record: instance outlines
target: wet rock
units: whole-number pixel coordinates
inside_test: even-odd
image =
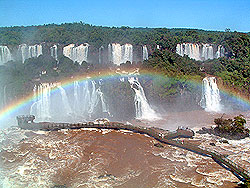
[[[227,144],[229,144],[229,142],[227,140],[223,139],[222,138],[219,142]]]
[[[221,131],[217,128],[209,128],[201,127],[203,128],[198,131],[197,132],[197,133],[202,134],[211,134],[224,138],[232,140],[238,140],[243,139],[250,136],[248,135],[250,134],[231,132],[223,132]]]
[[[113,180],[117,177],[112,175],[112,174],[106,174],[98,176],[98,179],[109,178],[109,179],[113,179]]]
[[[53,185],[55,186],[51,187],[52,188],[67,188],[66,185]]]
[[[216,146],[215,143],[210,143],[211,146]]]
[[[158,143],[154,143],[154,146],[160,148],[164,148],[164,147],[161,143],[157,142]]]

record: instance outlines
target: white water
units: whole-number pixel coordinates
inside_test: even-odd
[[[207,60],[210,59],[214,59],[215,58],[214,55],[213,50],[213,46],[212,46],[209,44],[203,44],[202,48],[201,59]]]
[[[82,64],[83,61],[86,61],[87,63],[88,57],[88,48],[90,46],[86,43],[84,44],[82,44],[78,46],[75,46],[75,44],[71,44],[67,46],[66,45],[63,49],[63,55],[69,58],[73,61],[75,61],[79,63],[80,64]]]
[[[78,81],[75,81],[74,84],[74,113],[79,116],[81,116],[81,114],[87,114],[89,117],[95,113],[98,107],[98,105],[101,105],[101,109],[103,113],[109,113],[108,110],[108,108],[104,98],[104,94],[102,92],[100,87],[96,88],[96,84],[95,81],[85,81],[82,83],[80,85]]]
[[[72,110],[69,103],[69,100],[65,91],[61,86],[58,86],[59,89],[61,94],[63,104],[64,108],[64,113],[68,114],[66,115],[71,115],[72,114]]]
[[[128,82],[129,82],[131,87],[135,92],[135,96],[134,101],[136,113],[136,118],[139,119],[150,120],[150,121],[154,120],[159,119],[159,118],[156,113],[151,107],[148,102],[144,92],[143,88],[140,83],[137,77],[128,77]]]
[[[102,45],[99,49],[99,64],[102,64],[103,62],[103,55],[104,47]]]
[[[36,120],[41,121],[76,121],[90,119],[93,115],[102,117],[103,115],[102,113],[110,114],[108,110],[108,105],[106,104],[104,95],[100,87],[93,81],[88,80],[81,82],[75,81],[73,87],[66,90],[57,83],[43,83],[33,88],[35,101],[31,106],[29,113],[36,116]],[[57,88],[54,92],[51,91]],[[101,110],[101,114],[98,114]]]
[[[13,59],[10,51],[8,47],[6,46],[0,46],[0,65],[1,65],[8,62],[9,61]]]
[[[206,111],[211,112],[217,112],[221,111],[221,106],[220,101],[221,101],[220,97],[220,93],[216,82],[216,78],[214,77],[206,77],[203,79],[202,90],[202,98],[200,102],[201,107],[205,109]]]
[[[79,105],[80,97],[79,99],[80,93],[80,88],[79,83],[78,81],[74,81],[74,87],[73,91],[74,95],[74,103],[73,107],[74,111],[78,114],[81,113],[81,109]]]
[[[93,113],[95,108],[98,104],[99,100],[98,94],[95,85],[96,87],[96,85],[95,81],[91,81],[92,89],[91,95],[89,101],[90,107],[88,112],[90,113],[88,114],[92,114]]]
[[[216,53],[216,58],[223,57],[225,53],[225,48],[223,46],[219,45],[218,48],[217,52]]]
[[[114,44],[110,44],[108,47],[109,61],[113,62],[115,65],[119,65],[128,61],[133,62],[133,46],[131,44],[127,44],[121,45],[117,43],[112,43]]]
[[[18,50],[18,54],[21,58],[23,63],[26,61],[24,60],[34,57],[39,57],[37,56],[42,55],[42,45],[38,44],[30,46],[29,46],[26,44],[20,44]]]
[[[133,60],[133,46],[130,44],[125,44],[123,45],[122,46],[122,56],[121,60],[122,58],[122,63],[127,63],[125,62],[130,61],[132,64]]]
[[[82,91],[82,113],[87,114],[88,114],[90,106],[90,97],[91,93],[89,92],[91,92],[89,88],[89,82],[87,81],[86,80],[83,84],[82,88],[78,88]]]
[[[54,83],[42,83],[37,86],[35,84],[33,91],[34,98],[37,100],[32,104],[30,111],[30,114],[35,115],[37,120],[40,121],[49,121],[51,118],[51,90],[56,87],[56,84]]]
[[[58,56],[57,52],[58,50],[57,45],[52,45],[54,46],[50,47],[50,51],[51,55],[54,59],[58,60]]]
[[[143,47],[143,60],[148,60],[148,53],[147,46],[145,44]]]
[[[112,51],[108,54],[111,54],[111,57],[109,59],[116,65],[120,65],[121,63],[121,45],[116,43],[115,43],[110,46],[112,47],[108,49]]]
[[[176,53],[182,56],[186,55],[190,58],[201,61],[222,57],[224,56],[225,51],[224,47],[220,45],[216,47],[215,45],[209,44],[196,44],[188,43],[185,43],[181,44],[177,44],[176,49]]]

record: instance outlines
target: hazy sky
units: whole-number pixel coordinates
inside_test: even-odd
[[[0,26],[16,26],[38,25],[52,23],[77,22],[82,21],[93,25],[112,26],[149,27],[164,27],[171,28],[175,27],[182,28],[197,28],[209,30],[225,30],[225,28],[229,28],[233,31],[235,30],[249,32],[250,30],[250,0],[143,0],[145,1],[139,0],[0,0]]]

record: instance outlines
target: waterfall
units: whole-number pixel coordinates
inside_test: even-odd
[[[101,108],[103,113],[107,113],[109,114],[107,105],[105,101],[103,92],[102,92],[100,87],[96,88],[96,82],[92,80],[87,80],[80,84],[77,82],[75,82],[74,88],[74,99],[78,106],[76,109],[79,108],[82,114],[88,114],[88,116],[90,116],[96,111],[99,104],[101,105]],[[81,92],[82,90],[82,94]]]
[[[75,61],[79,63],[80,64],[82,64],[83,61],[86,61],[87,63],[88,55],[88,50],[89,44],[85,43],[86,44],[82,44],[78,46],[75,46],[75,44],[71,44],[67,46],[66,45],[63,49],[63,55],[69,58],[73,61],[75,62]]]
[[[50,91],[51,89],[50,84],[40,84],[42,85],[38,86],[38,92],[37,96],[40,96],[40,98],[38,102],[37,103],[37,114],[39,119],[44,120],[42,121],[49,120],[51,118],[50,115]]]
[[[196,44],[188,43],[185,43],[181,44],[177,44],[176,49],[176,53],[182,56],[187,55],[189,58],[194,59],[198,61],[205,61],[205,60],[217,58],[222,57],[224,56],[225,50],[223,46],[219,45],[216,47],[215,45],[211,44]],[[218,48],[215,50],[213,49]]]
[[[108,46],[108,59],[109,63],[108,61],[109,65],[112,61],[113,63],[112,52],[112,46],[110,43]]]
[[[216,58],[223,57],[224,57],[225,52],[225,48],[221,45],[219,45],[217,50],[216,53]]]
[[[102,45],[99,49],[99,64],[102,64],[103,62],[103,55],[104,47]]]
[[[74,81],[73,95],[74,97],[74,106],[73,111],[74,109],[75,113],[79,114],[81,112],[79,104],[80,98],[80,88],[79,83],[78,81]]]
[[[37,86],[35,85],[33,89],[33,93],[35,102],[32,105],[30,109],[30,114],[35,115],[39,121],[47,121],[51,119],[50,104],[51,106],[51,90],[57,86],[53,83],[41,83],[41,84]]]
[[[97,107],[99,100],[97,92],[96,87],[95,88],[96,84],[95,81],[91,81],[92,89],[92,91],[90,99],[90,107],[88,112],[90,113],[88,114],[92,114],[93,113],[95,108]]]
[[[102,107],[102,112],[104,113],[108,113],[110,115],[107,104],[106,103],[104,99],[104,95],[100,88],[99,87],[97,91],[100,98],[101,103]]]
[[[67,90],[57,83],[44,83],[34,86],[33,93],[35,101],[30,108],[30,114],[35,115],[39,121],[61,121],[62,119],[66,121],[74,121],[90,119],[92,115],[104,117],[102,113],[109,114],[108,106],[105,101],[104,95],[102,91],[100,86],[98,86],[96,82],[92,80],[86,80],[81,82],[76,81],[71,85],[73,86],[67,89]],[[55,89],[54,93],[51,91]],[[99,113],[101,109],[101,114]]]
[[[25,60],[30,58],[37,57],[40,55],[42,55],[42,45],[38,45],[38,44],[30,46],[29,46],[26,44],[21,44],[18,49],[18,53],[21,58],[23,63],[25,62]]]
[[[90,82],[87,81],[83,82],[83,85],[81,91],[82,89],[82,98],[81,96],[82,108],[81,113],[86,114],[88,114],[89,109],[90,105],[90,94],[89,83]]]
[[[122,63],[127,63],[125,62],[130,61],[132,64],[133,60],[133,46],[130,44],[126,44],[122,45],[122,55],[121,59]]]
[[[58,60],[57,49],[58,51],[57,46],[58,45],[52,45],[54,46],[50,47],[50,51],[51,55],[54,59]]]
[[[117,43],[113,43],[108,46],[109,56],[109,61],[113,62],[116,65],[120,65],[122,63],[126,63],[128,61],[133,62],[133,46],[130,44],[125,44],[121,46],[121,45]]]
[[[148,102],[144,92],[143,88],[140,83],[137,77],[128,77],[128,81],[130,84],[131,88],[135,91],[134,104],[135,104],[136,116],[137,119],[154,120],[159,118],[156,113],[151,107]]]
[[[65,110],[63,111],[68,115],[72,114],[72,109],[71,109],[67,95],[64,89],[60,86],[58,86],[59,89],[61,94],[62,100],[64,107]]]
[[[4,107],[7,103],[7,85],[5,85],[3,91],[3,105]]]
[[[116,65],[120,65],[121,63],[121,54],[122,56],[121,45],[116,43],[115,43],[113,44],[112,45],[111,51],[112,57],[111,55],[112,62]]]
[[[216,78],[214,77],[206,77],[203,79],[202,90],[202,98],[200,102],[201,107],[205,109],[206,111],[213,112],[219,112],[221,109],[220,101],[221,101],[220,97],[220,93],[216,82]]]
[[[209,44],[203,44],[202,49],[201,59],[208,60],[209,59],[213,59],[217,57],[214,57],[213,46]]]
[[[183,50],[182,44],[177,44],[176,49],[176,53],[180,55],[180,56],[184,56],[183,52],[182,48]]]
[[[148,53],[147,46],[145,44],[143,47],[143,60],[148,60]]]
[[[1,65],[8,62],[8,61],[12,60],[12,56],[8,47],[6,46],[0,46],[0,65]]]

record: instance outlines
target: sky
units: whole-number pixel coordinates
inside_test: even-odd
[[[77,22],[81,21],[92,25],[116,27],[124,26],[135,27],[148,27],[153,28],[157,27],[176,28],[193,28],[209,30],[216,30],[223,31],[227,28],[231,28],[231,31],[250,32],[250,0],[143,0],[145,1],[139,0],[0,0],[0,27],[11,26],[17,26],[40,25],[54,23],[58,24],[62,23]]]

